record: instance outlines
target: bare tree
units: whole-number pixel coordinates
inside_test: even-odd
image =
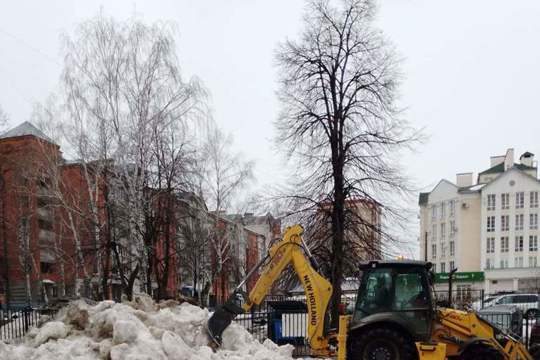
[[[230,274],[231,258],[235,240],[229,222],[224,216],[225,212],[239,194],[240,190],[246,186],[253,178],[253,162],[244,160],[241,155],[232,151],[232,137],[226,134],[212,123],[207,131],[201,159],[205,165],[202,175],[203,183],[203,190],[206,194],[212,211],[211,218],[212,225],[210,235],[210,242],[214,258],[214,265],[212,271],[212,281],[219,279],[222,296],[226,291],[225,287]]]
[[[381,247],[368,238],[373,231],[385,237],[384,228],[362,217],[350,205],[358,200],[373,202],[383,210],[386,216],[399,216],[399,212],[393,211],[392,196],[407,194],[409,187],[394,156],[396,152],[410,145],[418,138],[401,117],[396,102],[399,75],[394,50],[373,24],[375,8],[373,0],[343,0],[337,4],[324,0],[309,1],[305,19],[305,28],[299,41],[287,41],[280,46],[277,56],[281,86],[278,94],[281,104],[281,114],[276,124],[279,142],[298,171],[292,192],[288,193],[289,207],[312,225],[308,232],[325,244],[327,257],[323,259],[327,266],[327,274],[334,287],[331,305],[332,325],[337,325],[345,258],[351,254],[359,254],[350,247],[358,247],[365,253],[381,256]]]
[[[181,76],[172,29],[168,24],[147,25],[135,20],[121,22],[99,15],[78,25],[74,34],[64,38],[65,65],[58,99],[62,122],[62,140],[70,155],[77,159],[83,179],[85,196],[88,200],[88,221],[95,253],[96,270],[95,277],[99,282],[99,298],[109,298],[109,278],[114,275],[120,279],[123,291],[129,298],[138,279],[139,289],[152,293],[154,280],[163,285],[169,271],[168,256],[157,259],[156,244],[161,241],[172,243],[169,231],[163,228],[172,226],[173,198],[176,191],[185,186],[185,172],[190,163],[187,159],[192,151],[187,144],[191,114],[197,110],[204,97],[204,92],[196,80],[186,81]]]
[[[177,239],[177,249],[181,266],[179,270],[185,280],[191,282],[199,304],[203,306],[209,305],[207,297],[209,292],[212,279],[211,273],[210,248],[210,223],[207,209],[201,197],[193,193],[186,193],[181,196],[181,206],[178,212],[178,229],[179,235]]]

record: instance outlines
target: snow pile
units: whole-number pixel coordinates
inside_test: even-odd
[[[66,359],[89,360],[99,359],[108,360],[234,360],[248,359],[253,360],[290,360],[293,348],[291,345],[279,346],[268,340],[262,344],[257,341],[240,325],[232,324],[223,332],[223,346],[215,352],[208,346],[210,342],[205,330],[205,325],[209,317],[207,310],[185,303],[179,305],[172,301],[156,304],[149,297],[137,297],[132,303],[115,303],[111,301],[103,301],[94,306],[89,305],[82,301],[73,302],[59,313],[55,320],[44,323],[40,328],[33,328],[19,344],[7,344],[0,341],[0,360],[62,360]]]

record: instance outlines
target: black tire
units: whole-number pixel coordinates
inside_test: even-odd
[[[535,344],[530,347],[529,352],[533,359],[536,360],[540,360],[540,344]]]
[[[527,319],[532,319],[536,318],[536,317],[538,313],[538,309],[530,309],[526,311],[525,315]]]
[[[385,327],[373,328],[356,334],[352,333],[348,340],[349,345],[347,359],[350,360],[417,360],[417,352],[414,342],[407,336],[391,328]]]
[[[495,348],[488,345],[474,345],[469,348],[465,350],[459,358],[461,360],[504,360],[504,355],[500,353],[500,351]]]

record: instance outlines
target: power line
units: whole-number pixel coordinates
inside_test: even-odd
[[[0,32],[9,37],[20,43],[33,51],[39,54],[49,61],[56,64],[60,66],[64,66],[62,64],[55,59],[39,49],[30,44],[24,40],[20,38],[1,28],[0,27]]]

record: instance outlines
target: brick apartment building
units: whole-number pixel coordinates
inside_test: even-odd
[[[229,233],[231,236],[229,259],[224,265],[224,269],[214,281],[212,285],[212,300],[218,303],[222,302],[228,298],[235,285],[239,283],[252,268],[258,264],[258,263],[266,253],[272,241],[281,238],[281,221],[275,218],[269,213],[262,216],[255,216],[251,213],[239,214],[229,214],[221,213],[218,217],[218,227]],[[247,282],[244,291],[248,292],[252,289],[256,282],[259,274],[254,274]]]
[[[107,273],[106,298],[120,299],[122,291],[118,275],[120,266],[124,271],[129,271],[130,264],[117,262],[112,254],[98,257],[99,249],[103,249],[109,232],[96,228],[85,214],[89,212],[89,192],[81,164],[63,159],[60,147],[30,123],[26,122],[0,135],[0,305],[9,302],[12,306],[46,302],[60,296],[72,296],[76,293],[96,299],[101,288],[99,273]],[[212,284],[210,292],[213,298],[225,298],[239,278],[254,266],[272,239],[280,235],[280,222],[269,214],[259,217],[248,214],[244,216],[220,214],[217,227],[227,228],[226,235],[230,237],[231,258],[235,259]],[[155,245],[155,262],[153,266],[157,281],[161,281],[167,297],[173,297],[180,292],[180,287],[193,282],[183,269],[179,245],[182,240],[180,221],[187,215],[196,216],[187,210],[196,203],[197,212],[208,222],[209,213],[202,199],[189,192],[170,196],[157,196],[154,205],[158,211],[166,203],[172,202],[172,213],[158,231],[160,235]],[[103,191],[98,191],[97,215],[105,228],[109,227],[103,203]],[[119,251],[128,250],[129,241],[118,234],[118,241],[126,246]],[[211,263],[216,256],[210,247],[207,257]],[[246,285],[248,291],[256,280],[256,276]],[[135,287],[136,291],[145,288],[140,281]],[[116,224],[117,231],[121,235],[122,224]],[[153,280],[152,293],[158,287]],[[80,244],[80,252],[76,251],[76,244]],[[215,226],[213,222],[204,226]]]
[[[0,235],[2,243],[0,249],[0,295],[4,303],[21,304],[35,302],[48,296],[57,296],[59,279],[61,272],[67,277],[63,283],[72,283],[74,276],[71,264],[67,262],[60,267],[56,255],[61,247],[66,254],[73,253],[67,241],[63,242],[62,236],[58,236],[63,230],[60,223],[54,220],[59,216],[49,202],[49,194],[42,175],[48,170],[50,160],[62,158],[59,147],[30,123],[25,123],[1,135],[0,141]],[[75,170],[66,168],[58,170],[61,176],[67,176],[76,181]]]

